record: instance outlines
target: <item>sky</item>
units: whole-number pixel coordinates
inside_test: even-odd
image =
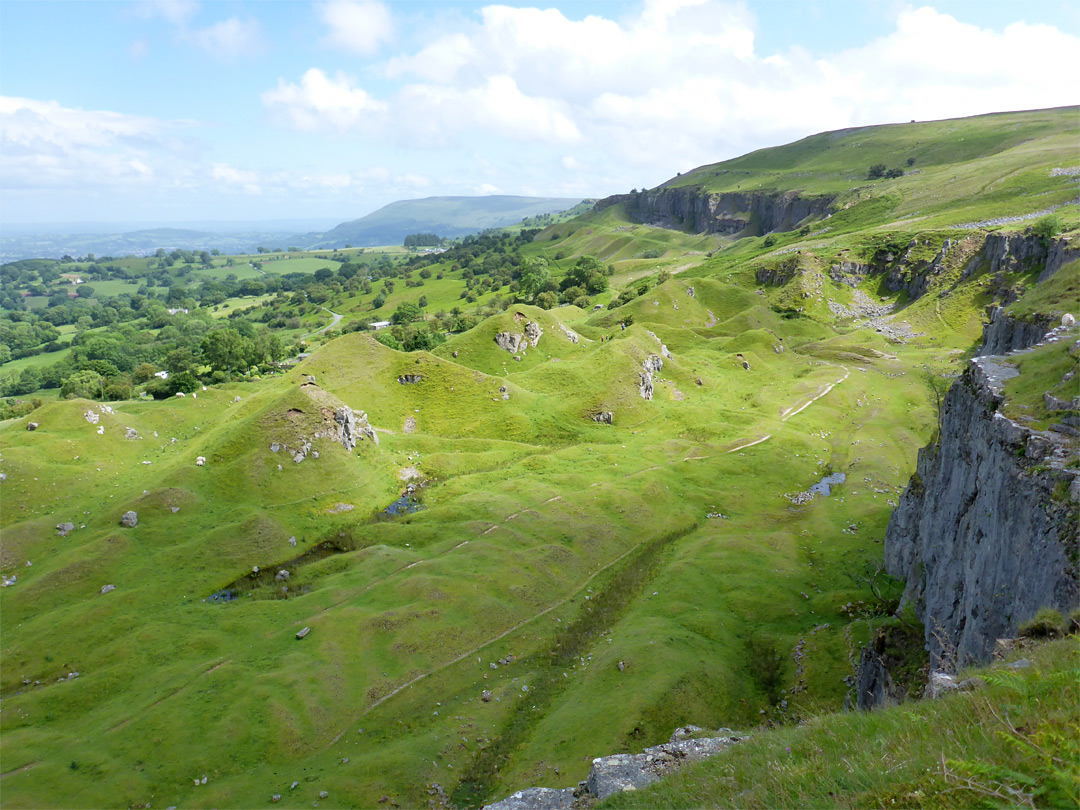
[[[655,186],[679,172],[820,132],[854,126],[1080,103],[1080,0],[937,0],[927,5],[885,0],[651,0],[633,2],[558,0],[549,3],[385,2],[378,0],[123,0],[0,0],[0,229],[4,223],[250,221],[306,218],[355,219],[395,200],[441,195],[511,194],[583,198]]]

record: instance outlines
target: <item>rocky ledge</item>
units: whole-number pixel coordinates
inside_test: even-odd
[[[620,754],[594,759],[588,778],[574,788],[557,789],[547,788],[530,788],[516,792],[507,798],[487,806],[484,810],[580,810],[617,793],[646,787],[687,762],[698,761],[712,756],[748,736],[725,728],[717,730],[714,736],[699,738],[692,736],[703,731],[694,725],[676,729],[669,742],[648,748],[636,755]]]

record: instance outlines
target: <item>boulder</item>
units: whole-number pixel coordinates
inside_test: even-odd
[[[103,595],[115,590],[116,586],[113,584],[107,584],[101,588],[100,594]]]
[[[38,429],[39,423],[30,421],[27,425],[27,431],[34,431]]]
[[[137,430],[131,427],[127,427],[125,433],[125,438],[131,440],[138,439],[139,437]]]
[[[200,466],[205,466],[206,462],[206,458],[201,456],[197,456],[196,461],[196,465],[202,467]]]
[[[401,384],[413,384],[421,382],[423,378],[421,374],[406,374],[398,376],[397,381]]]
[[[88,423],[92,424],[96,424],[100,421],[100,416],[92,410],[88,410],[84,415],[84,417]]]
[[[66,536],[69,532],[73,531],[75,527],[73,523],[69,522],[64,522],[56,526],[58,536],[62,537]]]
[[[128,511],[123,514],[120,520],[121,525],[128,528],[133,528],[137,526],[138,522],[137,513],[133,511]]]
[[[660,774],[650,767],[652,761],[647,754],[630,755],[620,754],[594,759],[587,781],[588,793],[600,801],[615,793],[643,788],[660,779]]]
[[[306,637],[310,632],[310,627],[305,627],[297,633],[295,639],[300,640]]]
[[[590,415],[590,418],[594,421],[598,423],[610,425],[613,424],[613,412],[608,411],[606,412],[599,412]]]
[[[642,398],[646,400],[650,400],[653,398],[654,388],[651,373],[647,374],[639,374],[639,392]]]
[[[495,335],[494,340],[500,348],[512,354],[516,354],[520,349],[525,339],[525,335],[517,333],[505,332],[500,332]]]
[[[486,690],[482,690],[481,697],[482,702],[490,702],[492,699],[492,693],[488,690],[484,689]]]

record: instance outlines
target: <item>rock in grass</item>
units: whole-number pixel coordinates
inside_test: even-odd
[[[69,522],[64,522],[56,526],[58,536],[62,537],[66,536],[69,532],[73,531],[75,527],[73,523]]]
[[[103,586],[100,593],[103,595],[112,591],[117,587],[113,584],[108,584]]]
[[[29,431],[34,431],[38,429],[40,423],[34,422],[29,422],[26,429]]]
[[[482,702],[490,702],[492,699],[492,693],[488,690],[484,689],[486,690],[482,690],[481,697]]]
[[[121,516],[120,524],[125,527],[130,528],[136,527],[138,523],[137,513],[133,511],[128,511]]]
[[[300,631],[296,635],[297,640],[300,640],[306,637],[310,632],[310,627],[305,627]]]
[[[498,802],[486,806],[486,810],[565,810],[571,807],[574,801],[574,788],[563,789],[539,788],[534,787],[521,790]]]
[[[201,456],[197,456],[196,461],[196,465],[202,467],[200,466],[205,466],[206,462],[206,458]]]

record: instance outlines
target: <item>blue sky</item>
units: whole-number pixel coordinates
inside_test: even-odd
[[[925,5],[883,0],[795,0],[508,3],[391,2],[343,0],[255,2],[167,0],[57,2],[0,0],[0,222],[255,220],[289,218],[353,219],[397,199],[446,194],[522,194],[571,197],[598,196],[654,185],[681,171],[827,129],[1078,103],[1080,3],[1055,0],[1028,3],[944,0]]]

